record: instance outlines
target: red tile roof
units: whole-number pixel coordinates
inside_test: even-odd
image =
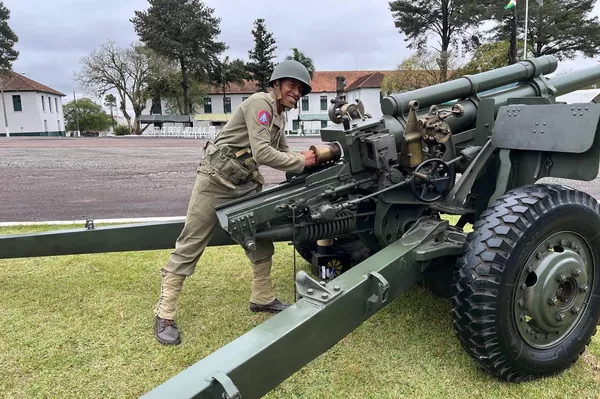
[[[12,71],[0,71],[0,76],[3,86],[3,90],[7,92],[15,92],[22,91],[20,92],[31,91],[43,92],[62,96],[66,96],[66,95],[58,91]]]
[[[312,92],[336,92],[336,76],[345,76],[347,84],[345,90],[349,90],[361,88],[380,88],[384,77],[384,75],[393,71],[315,71],[312,80]],[[251,94],[258,91],[254,81],[246,81],[243,87],[232,83],[227,93],[234,94]],[[221,89],[217,87],[212,87],[208,94],[222,94]]]

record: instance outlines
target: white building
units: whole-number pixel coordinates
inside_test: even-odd
[[[382,82],[387,71],[315,71],[312,81],[312,92],[298,101],[298,108],[287,112],[285,132],[289,134],[319,134],[319,130],[332,124],[329,120],[328,111],[332,101],[336,96],[337,76],[344,76],[346,83],[345,90],[346,100],[350,103],[360,100],[364,104],[365,112],[374,117],[378,117],[382,115],[380,104],[382,96],[381,91]],[[214,126],[218,130],[229,120],[237,107],[246,99],[258,90],[254,81],[246,81],[243,86],[232,84],[224,96],[220,88],[214,87],[207,95],[203,109],[190,120],[188,116],[172,115],[167,115],[165,101],[161,101],[161,106],[153,105],[150,99],[147,104],[141,119],[144,123],[152,123],[156,126],[179,126],[192,125],[196,127],[205,127]]]
[[[10,136],[65,136],[65,129],[62,102],[64,94],[15,72],[9,71],[0,74],[0,88],[3,92],[2,104],[0,104],[3,108],[0,112],[0,136],[6,136],[7,125]]]
[[[387,71],[315,71],[312,80],[312,91],[298,102],[298,108],[287,111],[285,131],[289,134],[318,134],[320,129],[333,124],[329,121],[328,112],[331,102],[336,96],[336,76],[343,76],[346,81],[345,93],[347,102],[352,103],[359,99],[364,105],[365,111],[373,117],[378,117],[382,115],[380,103],[382,98],[381,91],[382,82]],[[230,89],[224,95],[218,88],[214,88],[208,95],[205,102],[204,110],[200,113],[195,115],[193,123],[197,126],[212,126],[221,127],[229,120],[233,111],[247,98],[257,91],[257,87],[253,81],[246,81],[243,87],[231,83]]]

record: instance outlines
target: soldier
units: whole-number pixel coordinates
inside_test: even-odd
[[[185,279],[192,274],[217,225],[215,206],[260,190],[264,181],[258,169],[259,164],[280,170],[299,173],[316,163],[315,155],[312,151],[290,152],[283,129],[285,125],[284,110],[297,107],[298,100],[312,90],[309,73],[303,65],[296,61],[286,60],[277,65],[272,74],[270,84],[273,90],[268,93],[260,92],[253,94],[236,109],[231,119],[218,134],[214,142],[207,141],[204,147],[204,156],[197,169],[197,176],[187,211],[185,224],[167,263],[161,270],[162,278],[160,296],[155,308],[155,336],[160,343],[167,345],[178,345],[182,340],[175,322],[177,303]],[[256,251],[245,251],[253,270],[250,301],[250,311],[279,313],[290,305],[279,301],[274,294],[270,275],[274,250],[272,241],[256,242]]]

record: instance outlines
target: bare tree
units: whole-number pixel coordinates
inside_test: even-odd
[[[140,134],[144,131],[140,128],[139,117],[146,106],[146,102],[148,98],[147,90],[147,81],[150,68],[149,58],[145,50],[140,46],[133,45],[127,48],[118,48],[113,41],[109,41],[90,53],[90,55],[81,59],[82,71],[75,75],[75,80],[91,95],[101,99],[108,92],[112,90],[116,91],[121,104],[121,110],[128,123],[130,131],[132,127],[131,117],[127,111],[125,104],[131,104],[135,117],[135,133]]]

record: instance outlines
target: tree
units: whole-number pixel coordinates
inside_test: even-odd
[[[182,114],[186,114],[184,104],[183,88],[181,84],[182,80],[182,75],[177,62],[155,53],[151,51],[151,66],[148,81],[148,95],[152,100],[153,108],[161,104],[161,113]],[[203,105],[206,89],[194,76],[188,76],[188,91],[189,103],[188,110],[194,113]],[[162,106],[163,99],[165,104],[163,111]]]
[[[448,79],[443,76],[438,64],[438,56],[437,52],[424,49],[420,49],[401,63],[396,70],[391,73],[386,75],[382,83],[382,91],[388,95],[394,93],[414,90],[440,83]],[[453,71],[459,68],[460,58],[455,56],[453,52],[449,52],[447,63],[448,69],[445,71],[447,76],[453,76]]]
[[[18,41],[18,37],[8,24],[8,21],[10,17],[10,12],[7,7],[6,8],[1,0],[0,2],[0,69],[10,70],[14,61],[18,58],[19,52],[13,48]]]
[[[276,42],[272,33],[268,32],[266,28],[264,19],[256,19],[254,22],[254,29],[251,31],[254,37],[255,45],[254,49],[249,51],[249,57],[251,61],[247,65],[248,71],[251,73],[252,79],[256,81],[257,88],[261,91],[267,91],[269,87],[269,81],[275,66],[272,60],[275,58]]]
[[[528,39],[528,57],[539,57],[545,55],[553,55],[560,59],[573,59],[578,54],[588,57],[593,57],[600,54],[600,22],[598,18],[591,15],[596,0],[544,0],[541,7],[537,1],[529,1]],[[510,40],[511,44],[510,53],[510,64],[517,62],[519,52],[523,58],[523,42],[525,15],[524,6],[519,3],[512,10],[506,10],[496,2],[492,2],[488,7],[493,13],[493,18],[497,24],[491,31],[494,40]],[[520,44],[516,40],[520,38]]]
[[[310,75],[311,79],[312,79],[315,69],[313,62],[311,58],[306,56],[303,52],[300,51],[296,48],[292,48],[292,55],[285,58],[288,60],[293,60],[297,61],[306,67]]]
[[[440,70],[442,81],[447,81],[448,61],[450,49],[458,50],[460,48],[467,50],[472,48],[473,43],[477,44],[479,39],[477,34],[479,26],[485,18],[486,8],[471,0],[396,0],[389,3],[395,22],[396,28],[407,37],[405,41],[409,42],[408,48],[420,50],[427,47],[427,39],[431,33],[438,38],[438,47],[433,47],[439,54],[437,61]]]
[[[100,98],[110,91],[115,89],[121,103],[121,110],[131,130],[131,118],[126,108],[126,103],[130,103],[133,109],[135,117],[135,133],[140,135],[143,131],[140,126],[139,118],[146,105],[148,97],[147,88],[147,82],[150,66],[150,61],[145,49],[141,46],[133,45],[127,48],[118,48],[113,41],[109,41],[93,51],[90,55],[81,59],[82,71],[74,76],[77,82],[93,96]]]
[[[80,99],[71,101],[65,105],[63,109],[66,129],[72,131],[77,130],[77,114],[79,119],[79,127],[81,131],[100,131],[105,130],[111,125],[112,121],[111,117],[104,111],[100,105],[88,98],[82,98]]]
[[[110,108],[111,126],[111,127],[115,127],[116,122],[114,119],[113,112],[113,108],[116,108],[116,99],[114,95],[112,94],[107,94],[105,97],[104,101],[104,105]]]
[[[501,42],[494,42],[481,45],[475,52],[471,60],[453,76],[457,77],[469,74],[476,74],[503,67],[509,65],[508,51],[509,53],[510,43],[506,41]]]
[[[211,81],[221,89],[223,96],[223,108],[225,111],[225,105],[226,93],[229,89],[232,82],[240,86],[244,86],[244,79],[249,78],[244,62],[238,58],[230,62],[228,56],[222,61],[218,62],[213,74]]]
[[[190,95],[190,74],[198,76],[200,80],[207,79],[217,62],[219,54],[226,50],[227,46],[216,39],[221,32],[219,27],[220,18],[213,17],[214,9],[208,8],[198,0],[149,0],[150,6],[147,11],[135,11],[135,17],[131,19],[140,40],[157,53],[177,62],[181,73],[181,84],[183,95],[183,108],[186,114],[192,114]]]

